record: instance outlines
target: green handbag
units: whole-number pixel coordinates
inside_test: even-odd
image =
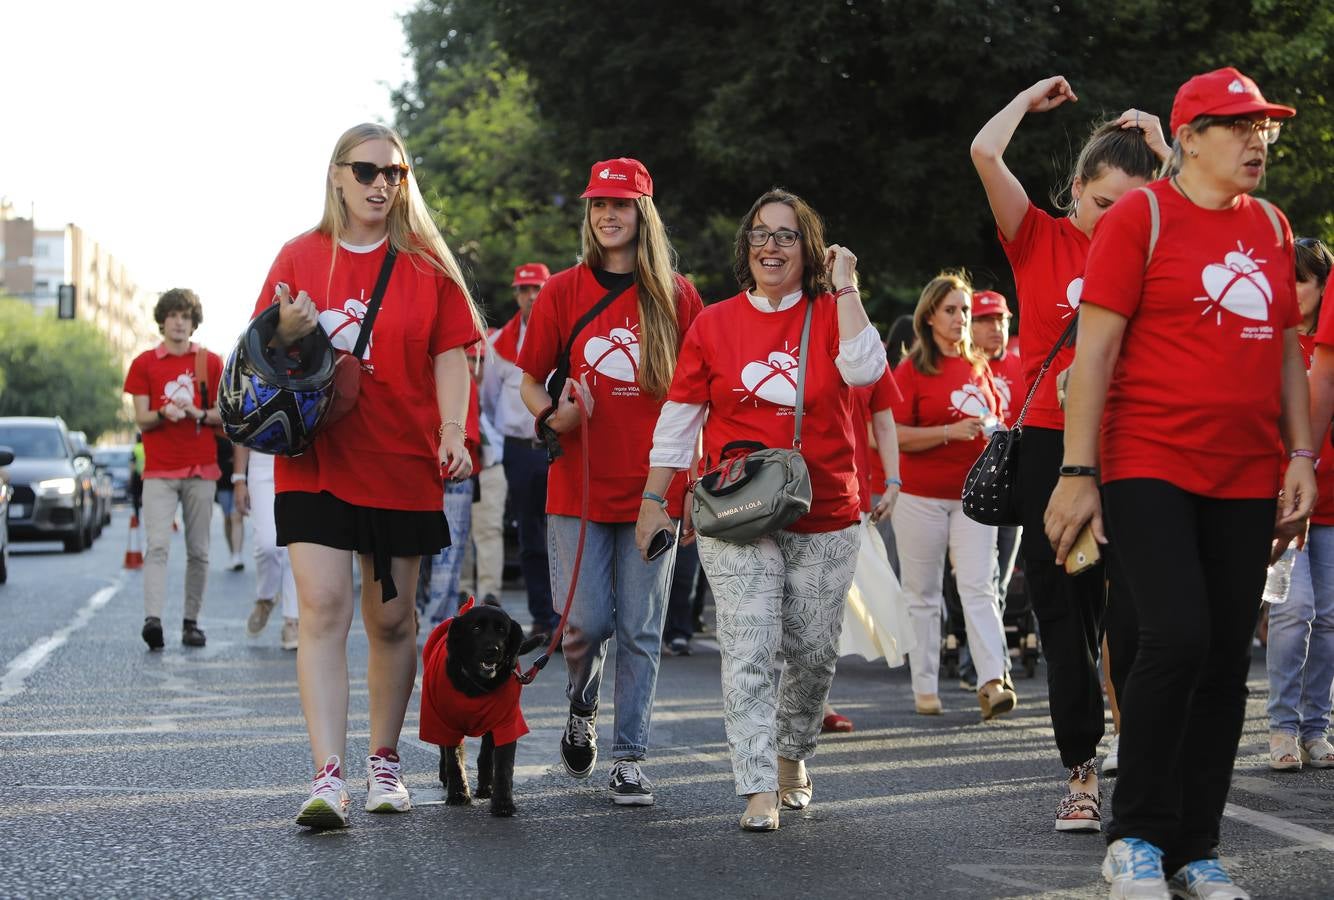
[[[793,444],[791,449],[768,448],[756,442],[740,441],[725,445],[718,465],[702,474],[693,486],[691,506],[694,526],[699,534],[736,543],[746,543],[790,525],[811,510],[812,491],[808,469],[800,452],[807,350],[814,302],[808,299],[800,344]],[[743,454],[735,451],[750,450]]]

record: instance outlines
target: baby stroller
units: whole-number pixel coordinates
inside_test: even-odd
[[[1036,618],[1033,611],[1022,566],[1022,560],[1017,560],[1003,599],[1002,620],[1013,670],[1022,668],[1025,677],[1031,678],[1035,675],[1040,653],[1040,646]],[[947,561],[943,590],[945,605],[945,623],[941,654],[941,677],[959,678],[961,666],[961,650],[966,644],[966,629],[959,595],[952,567]]]

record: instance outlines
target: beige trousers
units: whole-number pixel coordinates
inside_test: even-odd
[[[184,619],[197,619],[202,605],[207,576],[211,521],[216,483],[202,478],[179,479],[147,478],[143,486],[143,518],[146,540],[146,548],[143,572],[145,616],[161,618],[164,610],[167,581],[167,562],[173,522],[178,504],[182,510],[187,554],[185,585]]]
[[[491,593],[500,599],[504,559],[503,520],[507,488],[504,466],[497,464],[481,470],[479,474],[480,486],[480,499],[472,505],[472,529],[471,540],[465,550],[460,576],[459,592],[476,596],[479,600]]]

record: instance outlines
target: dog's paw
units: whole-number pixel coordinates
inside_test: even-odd
[[[446,804],[450,806],[470,805],[472,801],[472,796],[466,791],[464,792],[453,792],[448,794],[446,798]]]
[[[474,796],[479,799],[490,799],[493,795],[492,787],[488,784],[479,784]]]
[[[490,805],[490,815],[498,817],[511,817],[515,815],[516,809],[514,802],[512,798],[506,798],[492,797]]]

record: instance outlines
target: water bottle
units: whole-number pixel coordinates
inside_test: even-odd
[[[1263,594],[1263,600],[1274,605],[1283,603],[1287,601],[1290,582],[1290,578],[1296,551],[1295,546],[1290,546],[1275,564],[1269,567]]]

